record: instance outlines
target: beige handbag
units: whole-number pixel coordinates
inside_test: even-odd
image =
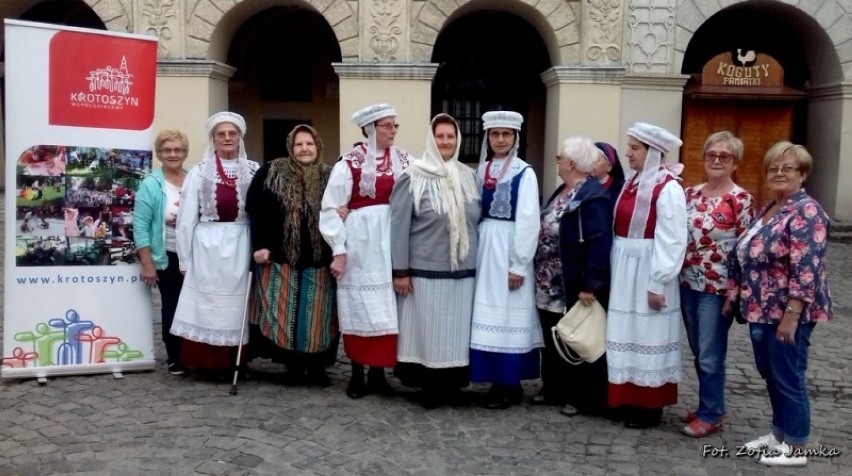
[[[606,327],[606,312],[596,299],[591,305],[584,305],[579,301],[558,321],[557,325],[552,327],[552,334],[556,350],[565,361],[573,365],[578,365],[583,362],[595,362],[605,353]]]

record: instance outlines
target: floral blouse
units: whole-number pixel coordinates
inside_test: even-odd
[[[572,191],[565,195],[559,194],[541,211],[541,225],[538,246],[534,260],[535,272],[536,305],[538,309],[559,313],[566,313],[566,303],[561,261],[559,253],[560,243],[559,229],[562,216],[566,206],[567,206],[585,181],[580,181]]]
[[[547,311],[560,313],[565,312],[565,286],[562,282],[562,262],[559,258],[559,223],[562,218],[562,213],[570,200],[569,194],[557,197],[544,208],[541,213],[541,229],[538,240],[538,248],[535,254],[535,304],[537,308]]]
[[[830,221],[821,206],[803,190],[788,198],[776,214],[763,223],[761,218],[774,202],[765,205],[749,232],[739,242],[730,262],[729,288],[734,289],[739,288],[740,308],[743,316],[751,323],[778,323],[783,316],[789,297],[801,300],[804,304],[799,322],[804,324],[816,321],[825,321],[832,318],[832,303],[826,275],[826,251]]]
[[[736,184],[729,193],[717,197],[709,198],[700,193],[705,184],[700,184],[685,190],[686,200],[688,239],[685,258],[680,277],[681,286],[711,294],[726,295],[728,272],[728,257],[736,245],[737,239],[750,226],[755,214],[753,196]]]

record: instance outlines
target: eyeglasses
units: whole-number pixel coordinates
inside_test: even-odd
[[[567,157],[563,157],[560,155],[556,155],[555,157],[555,161],[558,162],[566,158]]]
[[[775,175],[780,172],[784,175],[791,175],[794,173],[799,171],[799,167],[792,165],[785,165],[781,167],[777,166],[771,166],[767,168],[768,175]]]
[[[704,161],[707,163],[714,163],[718,159],[722,163],[730,163],[734,159],[734,155],[725,153],[713,153],[709,152],[704,154]]]
[[[397,130],[400,128],[400,124],[394,123],[387,123],[385,124],[376,124],[376,127],[383,127],[389,130]]]
[[[184,152],[187,150],[184,148],[162,148],[158,151],[162,154],[169,154],[174,153],[179,154]]]

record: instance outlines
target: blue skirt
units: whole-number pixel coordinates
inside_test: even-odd
[[[539,350],[535,349],[527,353],[517,354],[489,352],[471,349],[470,362],[471,382],[484,382],[501,385],[520,385],[522,380],[535,379],[540,376],[540,357]]]

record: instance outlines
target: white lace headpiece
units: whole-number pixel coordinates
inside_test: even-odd
[[[628,232],[628,237],[642,239],[644,235],[650,210],[650,206],[654,189],[658,182],[672,172],[660,168],[663,154],[682,145],[682,141],[668,131],[660,127],[645,123],[637,122],[627,130],[627,135],[647,145],[648,149],[646,160],[643,169],[635,179],[638,183],[637,196]]]
[[[375,123],[380,120],[386,117],[397,117],[397,112],[391,105],[382,103],[383,104],[376,104],[363,108],[352,115],[351,119],[358,127],[363,128],[367,135],[367,150],[364,163],[361,172],[361,178],[359,183],[360,195],[374,198],[376,194],[376,162],[377,152]]]

